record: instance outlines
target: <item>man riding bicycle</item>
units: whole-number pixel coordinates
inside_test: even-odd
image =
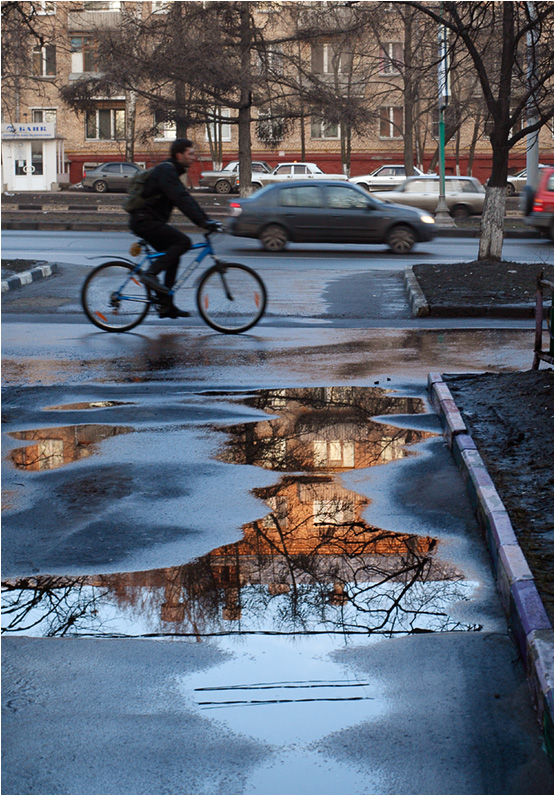
[[[140,277],[145,284],[156,292],[160,318],[186,317],[191,314],[175,307],[169,292],[175,281],[180,257],[192,246],[188,236],[167,223],[175,206],[197,225],[208,230],[220,229],[222,225],[208,217],[204,211],[189,193],[179,178],[186,172],[195,159],[194,143],[188,139],[176,139],[172,144],[170,150],[170,158],[154,167],[144,184],[143,197],[145,201],[141,208],[130,212],[129,226],[132,232],[149,243],[156,251],[163,252]],[[165,271],[164,286],[160,282],[157,275]]]

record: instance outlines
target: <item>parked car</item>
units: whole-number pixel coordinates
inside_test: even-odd
[[[368,191],[382,191],[392,189],[398,186],[407,178],[406,169],[404,165],[392,164],[394,165],[384,165],[378,168],[369,174],[356,176],[349,179],[351,183],[358,185]],[[414,167],[414,176],[423,176],[424,172],[420,171],[417,167]]]
[[[252,181],[253,188],[258,189],[267,185],[288,180],[311,179],[322,179],[348,181],[347,175],[341,174],[325,174],[315,163],[305,162],[292,162],[278,164],[270,174],[253,174]],[[240,182],[237,178],[237,186]]]
[[[546,234],[553,240],[554,236],[554,167],[546,167],[541,170],[537,189],[534,194],[529,213],[526,215],[524,220],[526,224],[535,228],[541,233]]]
[[[398,188],[385,192],[377,192],[373,194],[384,201],[415,207],[432,213],[436,210],[439,198],[440,180],[439,176],[408,177]],[[464,218],[474,214],[481,214],[485,197],[485,189],[476,178],[465,176],[458,177],[450,176],[445,178],[445,195],[447,206],[451,215],[455,218]]]
[[[511,175],[507,177],[507,195],[511,196],[521,192],[524,187],[527,183],[527,168],[515,175]],[[548,168],[544,164],[540,164],[538,168]]]
[[[89,170],[84,171],[82,183],[84,187],[90,188],[99,193],[104,193],[108,191],[126,191],[130,180],[136,174],[143,170],[135,164],[126,162],[108,162]]]
[[[403,254],[411,250],[416,242],[428,241],[433,237],[435,221],[431,215],[420,211],[379,201],[358,186],[322,179],[317,182],[306,180],[268,186],[248,198],[231,201],[229,230],[233,236],[258,238],[266,250],[276,252],[283,250],[288,242],[349,243],[387,243],[395,253]]]
[[[239,161],[232,161],[225,166],[221,171],[202,171],[199,181],[199,187],[207,188],[221,194],[228,194],[233,191],[237,190],[237,181],[239,166]],[[262,173],[269,174],[272,170],[270,166],[264,161],[256,161],[251,163],[251,169],[253,173]]]

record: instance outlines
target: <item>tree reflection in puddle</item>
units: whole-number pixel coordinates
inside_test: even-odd
[[[3,631],[53,635],[82,634],[107,635],[167,635],[201,637],[213,635],[256,634],[378,633],[386,635],[455,630],[476,630],[478,626],[459,622],[449,614],[454,604],[468,600],[475,587],[456,567],[440,558],[435,538],[396,533],[369,525],[362,516],[369,500],[343,487],[340,474],[352,469],[379,465],[411,455],[408,447],[434,435],[429,432],[409,430],[371,421],[372,416],[421,413],[425,410],[420,399],[399,397],[381,390],[350,387],[261,391],[243,402],[269,414],[268,419],[217,429],[228,437],[219,457],[228,462],[256,465],[284,473],[278,484],[255,491],[271,510],[267,515],[243,527],[244,537],[240,542],[217,548],[205,556],[182,566],[151,571],[69,579],[45,578],[4,582]]]

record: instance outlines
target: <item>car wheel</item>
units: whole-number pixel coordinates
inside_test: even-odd
[[[507,197],[508,196],[514,196],[516,192],[514,185],[510,183],[507,183],[506,190]]]
[[[416,241],[416,237],[414,232],[410,227],[404,226],[397,226],[389,231],[386,242],[391,249],[395,254],[404,254],[410,252]]]
[[[94,192],[95,191],[99,193],[104,193],[108,191],[108,186],[105,180],[97,180],[93,185]]]
[[[276,252],[281,251],[285,248],[288,239],[287,234],[285,229],[279,225],[275,224],[270,224],[260,234],[259,238],[264,248],[268,251]]]
[[[215,191],[219,194],[227,194],[231,192],[231,184],[226,180],[219,180],[215,186]]]
[[[452,208],[451,212],[451,216],[456,219],[464,219],[470,217],[470,212],[468,207],[463,205],[457,205]]]

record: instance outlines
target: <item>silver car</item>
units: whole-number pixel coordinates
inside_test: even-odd
[[[392,164],[381,166],[369,174],[356,176],[349,179],[351,183],[358,185],[362,188],[369,191],[383,191],[392,189],[402,184],[407,177],[405,165]],[[414,176],[424,176],[424,173],[416,167],[413,167],[414,171]]]
[[[391,202],[421,209],[432,213],[436,211],[439,198],[440,180],[438,176],[410,177],[396,189],[384,192],[377,192],[373,194],[385,202]],[[485,196],[485,190],[481,183],[475,178],[467,176],[450,176],[445,178],[445,197],[449,213],[455,218],[465,218],[471,215],[482,213]]]
[[[220,194],[228,194],[232,191],[237,190],[237,181],[239,170],[239,161],[232,161],[225,166],[221,171],[206,171],[202,172],[199,180],[199,187],[206,188]],[[251,169],[253,174],[265,173],[269,174],[272,170],[266,162],[262,161],[256,161],[251,163]]]
[[[129,183],[133,176],[143,170],[135,164],[126,162],[108,162],[89,170],[84,171],[82,185],[87,188],[91,188],[98,193],[104,193],[108,191],[127,191]]]
[[[521,192],[524,187],[527,183],[527,168],[515,175],[511,175],[507,177],[507,195],[511,196]],[[543,164],[539,164],[539,168],[547,168]]]

